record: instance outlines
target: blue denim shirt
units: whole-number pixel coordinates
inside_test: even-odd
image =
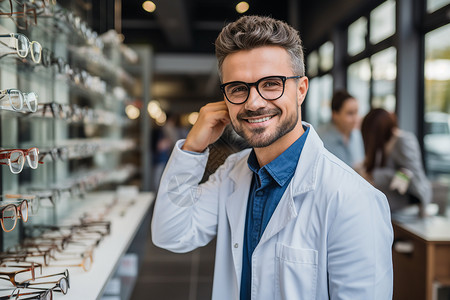
[[[295,172],[299,158],[309,131],[309,127],[304,127],[305,131],[303,135],[279,156],[268,164],[260,168],[254,151],[251,152],[248,161],[248,166],[253,172],[253,176],[248,201],[246,217],[246,224],[244,236],[243,261],[241,281],[240,298],[242,300],[251,299],[251,259],[253,252],[261,238],[264,231],[270,219]]]

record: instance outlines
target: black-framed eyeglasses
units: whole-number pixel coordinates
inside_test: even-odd
[[[279,99],[284,93],[285,85],[286,80],[291,79],[298,79],[304,76],[291,76],[289,77],[277,75],[275,76],[270,76],[264,77],[255,82],[251,83],[240,81],[234,81],[225,83],[220,85],[220,88],[228,101],[233,104],[240,104],[245,103],[248,99],[250,92],[251,87],[254,85],[258,93],[263,99],[271,101]]]
[[[70,289],[69,275],[69,271],[66,269],[65,271],[60,273],[47,275],[43,276],[35,277],[36,282],[31,282],[29,281],[22,283],[19,284],[18,287],[30,289],[41,290],[47,290],[50,288],[39,287],[35,286],[53,284],[55,285],[50,289],[55,292],[60,292],[64,294],[64,295],[67,294],[69,287]],[[58,276],[62,276],[59,279],[55,281],[39,281],[40,279]]]

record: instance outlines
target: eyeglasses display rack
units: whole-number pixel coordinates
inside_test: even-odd
[[[12,296],[15,300],[32,296],[47,297],[52,294],[54,299],[99,299],[108,281],[116,271],[130,275],[130,270],[120,271],[120,261],[142,228],[149,226],[149,209],[153,199],[153,193],[140,193],[134,188],[116,191],[118,186],[127,185],[139,172],[135,158],[140,156],[135,127],[139,125],[125,116],[126,102],[136,97],[136,79],[125,70],[126,59],[121,50],[124,46],[115,32],[108,32],[99,36],[82,17],[89,14],[76,7],[64,7],[54,0],[33,1],[17,0],[13,1],[0,1],[0,224],[0,280],[0,296]],[[120,299],[128,299],[122,290]]]

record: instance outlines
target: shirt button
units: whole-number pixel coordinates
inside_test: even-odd
[[[258,196],[261,196],[265,193],[263,191],[259,191],[255,194]]]
[[[235,243],[234,246],[234,248],[238,248],[239,247],[238,243]]]

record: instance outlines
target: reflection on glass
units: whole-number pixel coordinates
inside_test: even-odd
[[[318,53],[315,51],[314,51],[308,55],[307,58],[307,63],[306,67],[307,73],[309,77],[313,77],[318,75],[318,71],[319,59]]]
[[[320,69],[325,72],[330,70],[333,66],[333,60],[334,46],[332,42],[329,41],[325,43],[319,48],[320,62]]]
[[[379,52],[371,57],[373,85],[372,86],[373,91],[372,96],[372,107],[379,108],[383,108],[388,111],[393,112],[395,111],[396,102],[395,93],[395,83],[397,71],[396,64],[396,50],[393,46],[387,49]]]
[[[395,0],[388,0],[373,10],[370,15],[370,43],[375,44],[393,35],[396,31],[395,24]]]
[[[427,0],[427,12],[430,13],[431,13],[445,6],[446,5],[450,4],[450,0]]]
[[[434,176],[440,175],[447,178],[450,184],[450,79],[450,38],[450,25],[446,25],[428,33],[425,37],[425,118],[424,138],[425,160],[429,175]]]
[[[310,123],[317,128],[322,124],[329,122],[331,118],[331,100],[333,89],[333,79],[331,75],[326,75],[321,77],[317,77],[310,80],[309,87],[308,97],[306,103],[306,120]]]
[[[370,62],[368,58],[367,58],[350,65],[347,74],[348,90],[350,94],[354,95],[359,102],[359,115],[364,116],[369,111],[370,107],[370,91],[371,69]]]
[[[348,53],[351,57],[361,52],[365,49],[366,45],[365,41],[367,33],[367,20],[365,17],[361,17],[356,21],[349,26],[348,31]]]

